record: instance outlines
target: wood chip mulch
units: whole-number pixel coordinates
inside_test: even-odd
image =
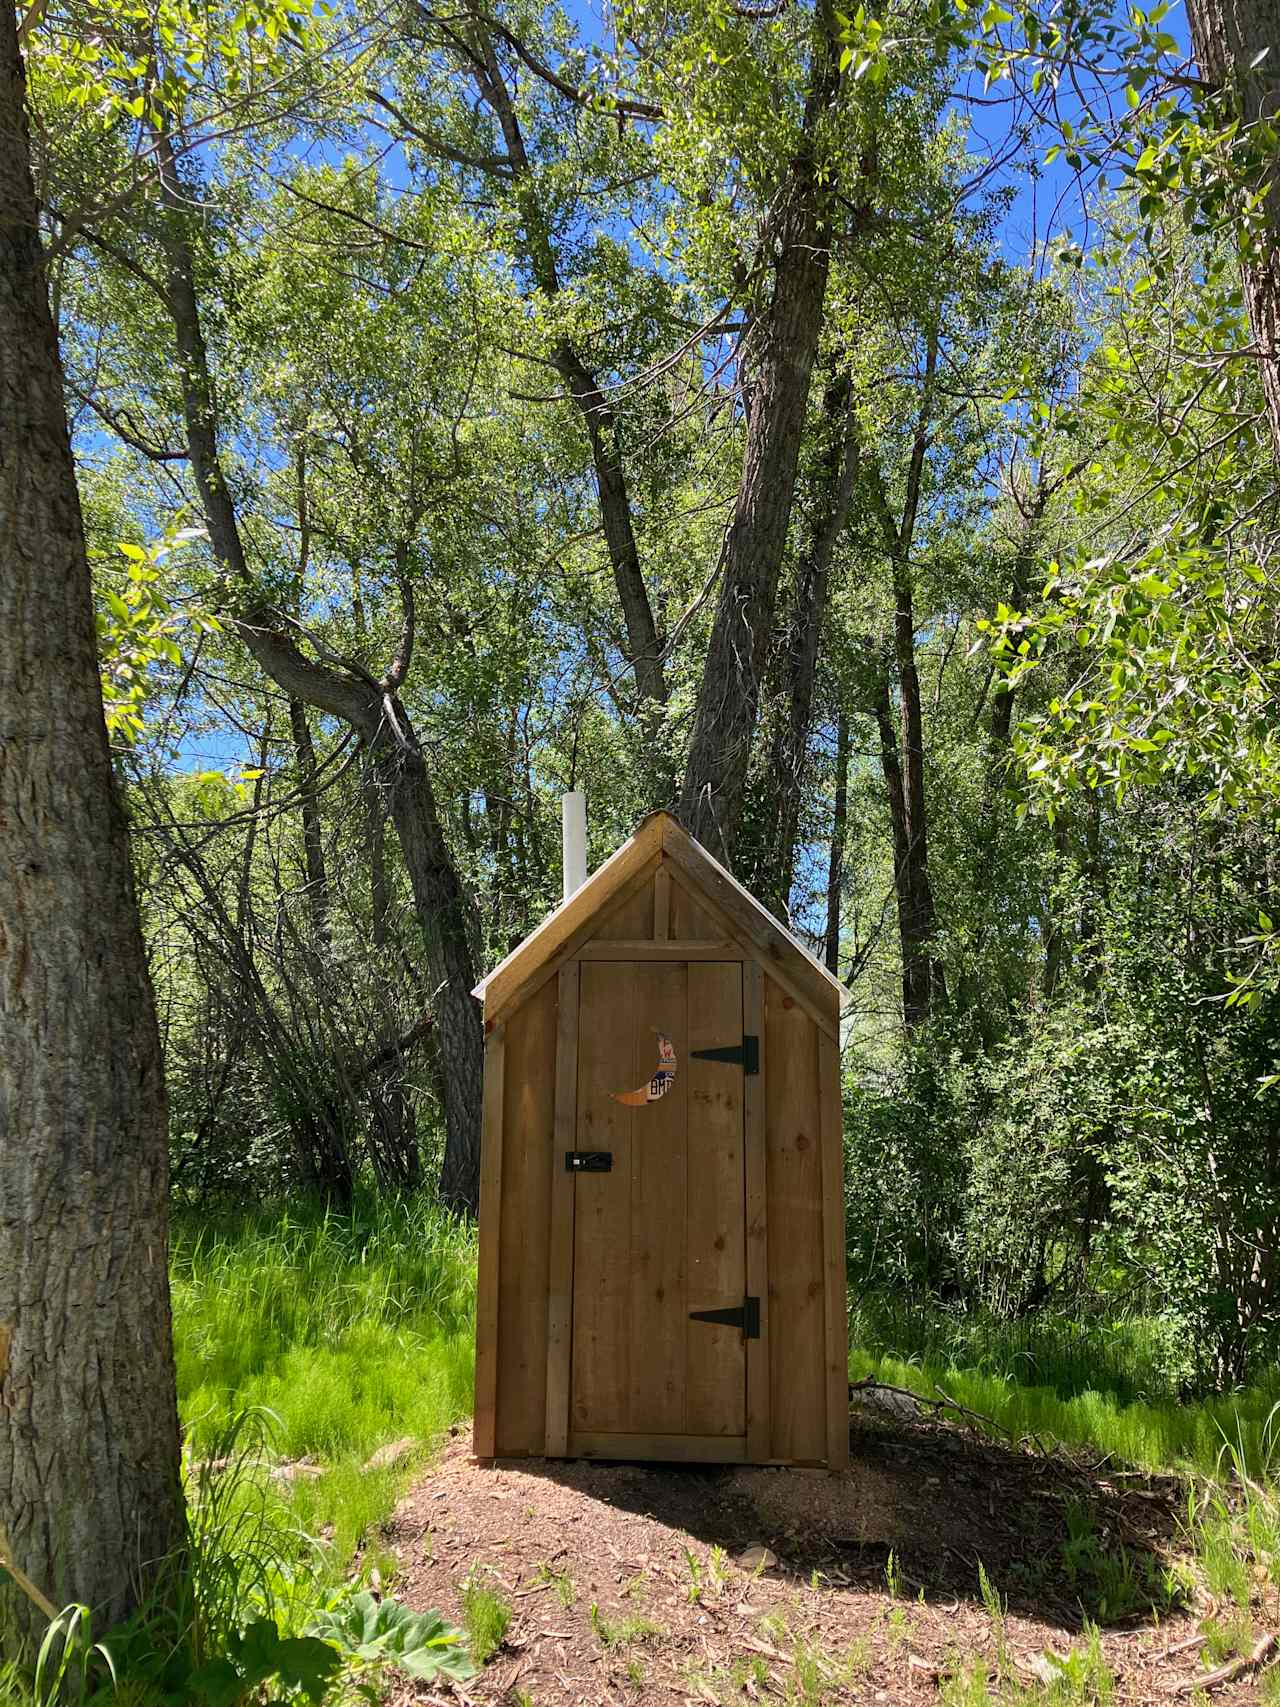
[[[979,1563],[1007,1606],[1003,1636],[1009,1667],[1029,1686],[1045,1675],[1045,1654],[1079,1648],[1087,1583],[1074,1563],[1071,1542],[1084,1511],[1103,1547],[1153,1577],[1184,1555],[1178,1532],[1184,1497],[1176,1480],[1091,1469],[1066,1457],[1009,1448],[952,1425],[855,1411],[850,1472],[523,1460],[481,1465],[471,1457],[469,1435],[459,1435],[397,1509],[388,1538],[403,1567],[394,1589],[409,1605],[461,1618],[459,1591],[472,1570],[483,1574],[514,1610],[505,1645],[463,1693],[405,1684],[392,1699],[395,1707],[449,1700],[559,1707],[628,1707],[632,1704],[865,1703],[872,1707],[926,1707],[951,1671],[980,1657],[995,1663],[998,1636],[980,1590]],[[1139,1609],[1104,1629],[1103,1644],[1121,1704],[1186,1702],[1201,1670],[1199,1625],[1218,1608],[1198,1589],[1160,1617]],[[1224,1707],[1259,1699],[1256,1669],[1218,1685],[1210,1699]],[[765,1547],[776,1561],[756,1572],[731,1561]]]

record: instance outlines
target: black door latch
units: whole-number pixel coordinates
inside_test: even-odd
[[[574,1173],[588,1172],[595,1173],[611,1172],[613,1160],[612,1152],[592,1151],[565,1151],[565,1168],[567,1172]]]

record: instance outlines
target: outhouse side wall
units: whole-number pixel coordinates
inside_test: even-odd
[[[545,1436],[547,1309],[558,980],[551,978],[506,1019],[504,1030],[501,1195],[497,1332],[496,1449],[500,1455],[541,1454]]]
[[[767,1187],[770,1457],[786,1462],[839,1464],[847,1460],[848,1401],[842,1137],[836,1044],[799,1003],[766,975],[761,1068],[764,1080]]]

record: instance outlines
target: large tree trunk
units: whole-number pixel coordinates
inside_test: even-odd
[[[411,589],[405,579],[406,621],[395,660],[381,679],[355,670],[344,672],[314,662],[298,649],[279,614],[259,601],[247,563],[234,504],[219,455],[216,405],[196,293],[194,259],[185,228],[190,197],[184,197],[167,139],[156,139],[166,204],[162,239],[168,264],[168,289],[180,364],[184,416],[190,460],[216,556],[247,606],[232,616],[237,632],[258,663],[285,692],[351,724],[373,756],[382,793],[400,839],[426,954],[441,1047],[446,1133],[441,1189],[449,1205],[473,1213],[478,1206],[483,1040],[479,1007],[470,993],[475,984],[467,900],[443,834],[429,775],[409,718],[397,694],[411,665],[414,631]]]
[[[866,459],[867,491],[880,526],[891,573],[893,612],[891,652],[897,672],[902,749],[886,735],[885,720],[891,712],[888,677],[879,686],[875,711],[880,732],[883,766],[894,821],[895,871],[903,965],[904,1023],[909,1032],[925,1022],[946,997],[943,967],[933,948],[938,924],[929,871],[927,800],[925,788],[926,761],[922,698],[915,652],[915,624],[911,562],[931,428],[933,385],[938,355],[938,337],[932,330],[927,334],[921,405],[911,447],[900,519],[891,512],[882,471],[873,456]]]
[[[813,702],[820,642],[828,605],[830,571],[835,549],[848,518],[857,461],[857,448],[850,417],[850,383],[846,374],[832,374],[824,391],[823,424],[826,436],[813,483],[812,519],[796,580],[795,603],[787,639],[783,688],[784,708],[776,723],[770,753],[755,889],[783,922],[789,922],[789,908],[813,714]]]
[[[1193,47],[1203,75],[1211,83],[1234,92],[1242,119],[1250,127],[1267,120],[1274,124],[1280,117],[1280,0],[1189,0],[1188,16]],[[1264,167],[1249,189],[1262,195],[1265,218],[1254,249],[1245,260],[1244,283],[1251,324],[1260,355],[1261,373],[1275,458],[1280,468],[1280,160],[1272,150]]]
[[[167,1263],[167,1129],[159,1036],[130,872],[125,821],[114,783],[104,727],[88,566],[63,402],[61,371],[40,253],[14,10],[0,4],[0,980],[0,1529],[18,1567],[55,1603],[85,1602],[103,1624],[128,1614],[155,1579],[157,1564],[182,1548],[184,1531]],[[43,1622],[19,1595],[12,1612],[31,1631]]]
[[[725,543],[723,572],[680,799],[680,815],[691,832],[718,857],[730,861],[742,807],[776,602],[778,581],[789,527],[812,371],[821,330],[830,260],[829,212],[833,187],[817,168],[814,133],[838,97],[840,83],[832,17],[822,7],[802,141],[766,236],[775,257],[772,297],[750,331],[746,446],[734,517]]]

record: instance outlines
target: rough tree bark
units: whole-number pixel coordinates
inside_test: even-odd
[[[933,948],[938,925],[929,871],[925,744],[922,699],[916,656],[911,557],[915,538],[930,431],[933,383],[938,351],[936,334],[927,339],[922,402],[911,447],[901,516],[893,516],[881,471],[874,458],[865,458],[868,496],[879,524],[890,565],[894,605],[891,651],[898,683],[901,727],[901,751],[887,724],[891,714],[889,681],[885,672],[878,683],[875,710],[894,831],[896,888],[903,974],[904,1024],[909,1032],[926,1022],[946,997],[943,967]]]
[[[159,1037],[131,877],[124,815],[113,778],[104,725],[88,567],[39,239],[14,9],[0,4],[0,874],[0,1529],[18,1567],[57,1605],[81,1600],[102,1624],[126,1615],[154,1580],[158,1563],[182,1549],[184,1526],[167,1267],[167,1122]],[[18,1595],[12,1613],[31,1630],[44,1622]]]
[[[468,903],[442,830],[425,758],[400,693],[412,662],[414,631],[412,587],[404,578],[405,622],[395,658],[378,679],[350,660],[337,667],[312,661],[295,643],[281,615],[258,600],[244,550],[235,507],[220,459],[216,402],[198,305],[193,252],[187,231],[190,208],[165,137],[156,139],[165,205],[161,236],[167,263],[169,304],[174,324],[189,457],[215,555],[228,577],[238,606],[230,614],[237,633],[265,672],[288,694],[348,723],[360,735],[400,841],[426,951],[443,1073],[446,1140],[440,1187],[446,1203],[474,1214],[478,1204],[483,1037],[479,1009],[470,993],[476,982],[469,932]]]
[[[1261,121],[1280,122],[1280,0],[1189,0],[1188,17],[1193,48],[1204,77],[1213,85],[1233,91],[1246,126],[1255,126]],[[1259,358],[1274,455],[1280,468],[1280,153],[1272,149],[1250,190],[1262,193],[1266,224],[1255,253],[1248,257],[1244,270],[1245,295]]]
[[[716,856],[730,862],[743,802],[776,603],[778,581],[789,528],[812,371],[821,330],[830,262],[830,211],[834,190],[829,175],[819,169],[814,136],[822,119],[837,102],[841,85],[835,15],[820,5],[812,73],[799,148],[778,195],[762,249],[774,258],[772,294],[748,334],[750,376],[746,388],[746,445],[734,516],[726,539],[720,591],[701,684],[678,809],[685,825]]]
[[[789,922],[789,907],[813,713],[813,702],[820,642],[827,611],[831,563],[849,514],[858,454],[850,411],[850,384],[847,374],[835,373],[825,386],[822,415],[825,438],[813,483],[812,515],[796,578],[795,601],[786,641],[782,688],[785,711],[777,718],[771,743],[754,889],[784,923]]]

